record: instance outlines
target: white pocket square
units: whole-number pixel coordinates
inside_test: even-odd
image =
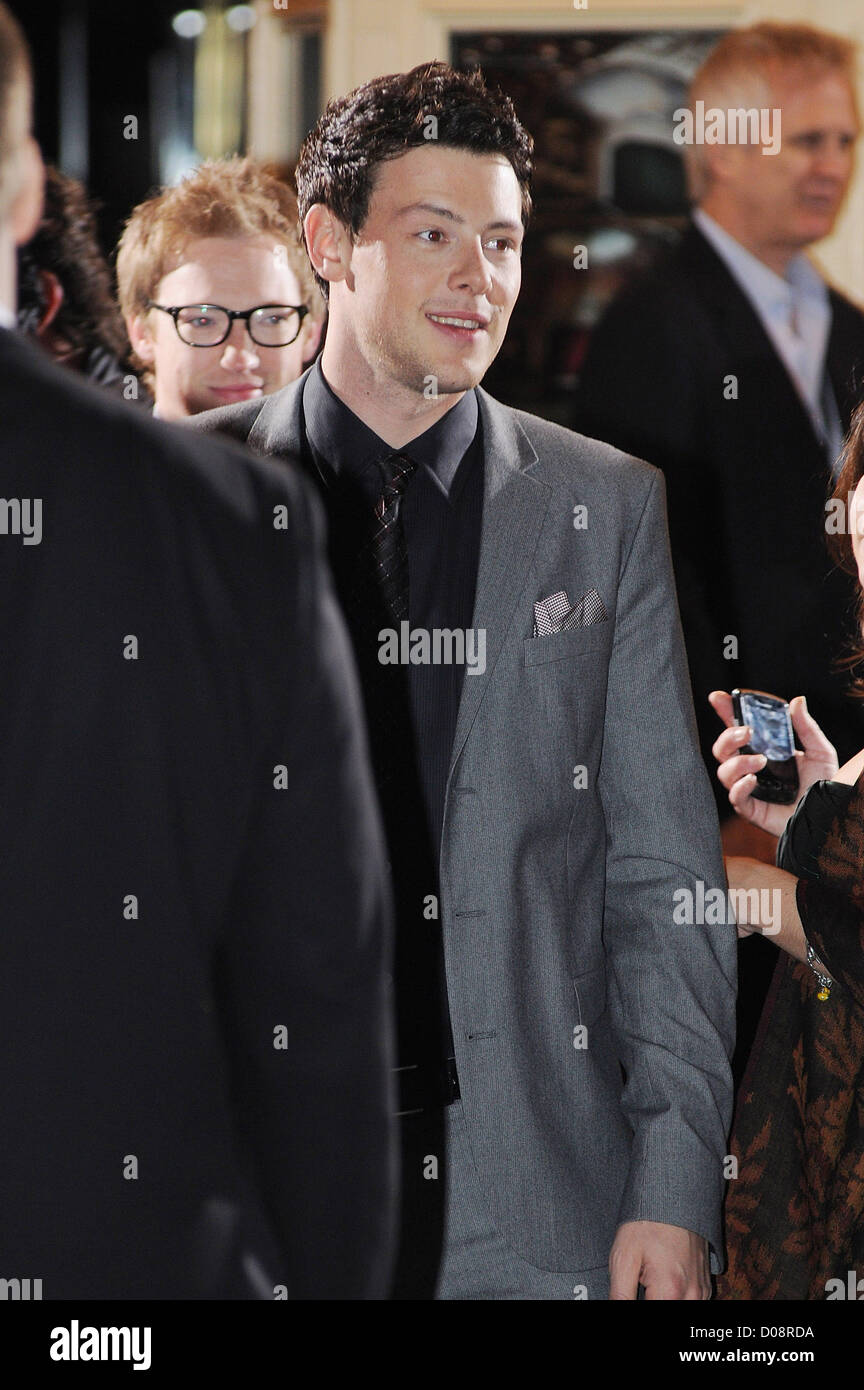
[[[588,589],[572,607],[565,591],[560,591],[546,598],[534,603],[534,637],[541,637],[607,621],[607,614],[597,589]]]

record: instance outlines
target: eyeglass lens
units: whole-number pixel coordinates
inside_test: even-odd
[[[215,346],[226,339],[232,323],[227,310],[209,305],[193,305],[182,308],[176,318],[178,331],[183,341],[194,346]],[[252,339],[259,345],[275,347],[289,345],[297,336],[300,324],[300,316],[296,309],[286,306],[264,306],[255,310],[247,322]]]

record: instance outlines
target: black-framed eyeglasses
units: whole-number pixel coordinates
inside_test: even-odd
[[[297,339],[304,319],[310,311],[307,305],[263,305],[244,311],[229,310],[221,306],[202,304],[179,306],[164,306],[148,300],[147,307],[165,312],[172,317],[178,335],[188,346],[205,348],[221,345],[230,334],[234,320],[244,320],[251,340],[261,347],[287,347]]]

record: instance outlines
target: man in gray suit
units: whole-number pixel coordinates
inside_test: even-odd
[[[735,926],[702,911],[708,889],[724,884],[714,803],[698,751],[668,551],[662,475],[641,461],[495,402],[478,385],[501,345],[520,284],[520,250],[530,207],[531,142],[507,99],[472,76],[437,63],[371,82],[330,105],[302,149],[296,177],[308,252],[331,309],[322,361],[273,397],[196,416],[194,427],[226,430],[268,455],[300,457],[329,509],[331,554],[361,673],[399,916],[396,974],[404,1176],[402,1246],[394,1296],[485,1299],[637,1298],[705,1298],[722,1259],[721,1204],[734,1020]]]

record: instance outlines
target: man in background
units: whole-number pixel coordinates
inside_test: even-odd
[[[808,26],[765,23],[725,35],[693,78],[689,108],[756,108],[779,114],[779,153],[764,153],[760,144],[693,144],[687,147],[696,206],[690,225],[670,261],[615,299],[592,338],[576,402],[576,426],[661,466],[667,478],[671,536],[697,715],[707,762],[720,725],[706,701],[709,691],[742,685],[790,696],[806,691],[811,712],[835,743],[842,761],[862,746],[864,723],[831,668],[844,643],[842,616],[853,598],[849,581],[830,566],[825,542],[826,502],[844,433],[864,385],[864,315],[825,282],[804,253],[832,231],[851,178],[859,128],[852,43]]]
[[[54,359],[121,396],[146,399],[127,363],[129,347],[124,326],[113,293],[111,271],[99,245],[94,206],[80,183],[48,165],[45,172],[43,213],[35,235],[17,251],[18,328],[36,341]]]
[[[666,475],[672,548],[703,758],[713,770],[711,746],[721,729],[707,694],[737,686],[762,689],[790,699],[801,692],[845,761],[864,743],[864,715],[846,696],[846,682],[833,666],[848,641],[845,617],[854,606],[853,584],[829,560],[826,544],[826,503],[845,431],[864,384],[864,314],[825,282],[804,253],[832,231],[848,188],[859,127],[852,43],[808,26],[765,23],[726,34],[692,79],[689,109],[755,109],[768,115],[780,152],[764,153],[760,144],[692,144],[686,148],[696,206],[690,225],[670,260],[616,298],[592,336],[576,402],[575,427],[659,465]],[[760,938],[742,957],[736,1072],[744,1067],[775,958],[771,945]],[[763,833],[736,820],[712,774],[727,852],[773,859],[775,847]]]
[[[162,419],[177,420],[220,405],[258,399],[296,379],[317,351],[326,310],[298,238],[296,198],[287,184],[250,158],[207,161],[175,187],[169,187],[139,205],[132,213],[117,248],[117,274],[120,304],[136,361],[155,400],[155,413]]]
[[[0,646],[0,900],[3,918],[0,981],[0,1266],[6,1279],[39,1279],[43,1299],[371,1298],[387,1291],[390,1253],[389,1015],[386,994],[388,905],[379,822],[366,760],[355,677],[324,564],[318,507],[301,478],[221,444],[154,423],[85,386],[15,334],[15,246],[31,237],[41,214],[41,161],[30,130],[31,80],[19,27],[0,3]]]

